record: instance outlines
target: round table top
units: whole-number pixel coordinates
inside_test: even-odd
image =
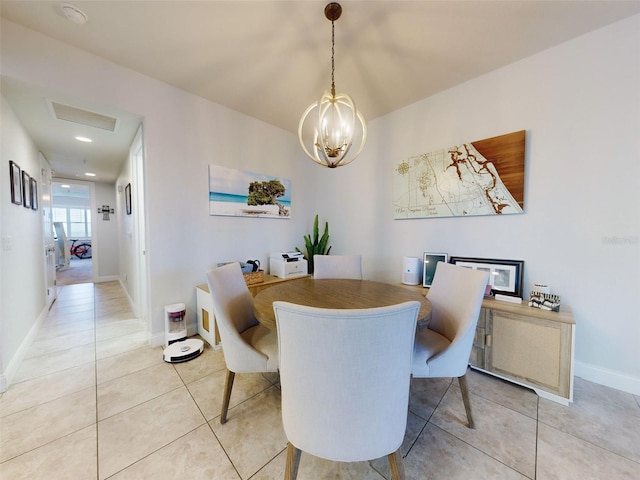
[[[393,305],[408,301],[419,301],[421,306],[418,316],[418,321],[425,321],[429,319],[431,314],[431,305],[421,290],[416,288],[364,280],[302,278],[297,280],[282,283],[263,290],[254,297],[254,312],[258,322],[271,329],[276,330],[276,321],[272,302],[279,301],[285,301],[301,305],[323,308],[352,309],[372,308]]]

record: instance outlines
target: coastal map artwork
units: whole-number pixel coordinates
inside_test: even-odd
[[[289,218],[291,213],[291,181],[286,179],[214,165],[209,165],[209,215],[240,216],[275,218]]]
[[[444,149],[407,158],[395,166],[393,178],[393,201],[394,219],[516,214],[524,212],[525,130],[483,140],[460,144]]]

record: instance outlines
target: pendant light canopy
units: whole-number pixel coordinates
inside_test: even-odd
[[[342,93],[336,94],[334,75],[335,32],[334,23],[341,15],[342,9],[340,4],[333,2],[326,5],[324,12],[327,19],[331,21],[332,27],[331,74],[331,91],[325,91],[319,100],[310,105],[305,111],[299,123],[298,134],[300,143],[305,153],[318,164],[329,168],[333,168],[349,164],[361,153],[366,141],[366,125],[363,117],[357,109],[353,100],[349,95]]]

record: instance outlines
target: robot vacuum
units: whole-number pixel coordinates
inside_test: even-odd
[[[198,339],[185,339],[187,340],[177,341],[172,343],[163,350],[163,357],[164,361],[170,363],[178,363],[188,361],[200,355],[204,349],[204,344],[202,340]]]

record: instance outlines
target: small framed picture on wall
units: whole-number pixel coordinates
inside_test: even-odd
[[[38,210],[38,196],[37,181],[33,178],[31,176],[30,181],[30,188],[31,206],[32,210]]]
[[[10,181],[11,200],[13,204],[21,205],[22,203],[21,171],[19,166],[15,162],[10,160]]]
[[[23,196],[22,194],[23,206],[26,208],[31,208],[30,182],[30,176],[24,171],[22,171],[22,188]]]
[[[127,215],[131,215],[132,211],[131,192],[131,185],[132,184],[128,183],[125,188],[125,199],[126,213]]]

